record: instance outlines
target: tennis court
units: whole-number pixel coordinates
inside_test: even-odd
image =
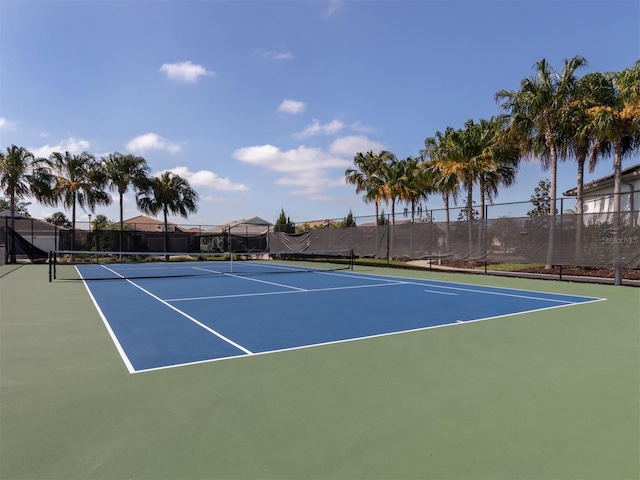
[[[300,348],[473,322],[602,300],[597,298],[471,285],[460,283],[402,278],[309,267],[302,271],[293,262],[249,261],[238,262],[164,262],[149,264],[80,265],[76,268],[81,278],[94,279],[86,282],[87,288],[129,371],[134,372],[249,355],[264,354]]]
[[[364,267],[279,274],[261,272],[263,262],[244,262],[232,271],[221,264],[181,265],[212,270],[193,276],[177,270],[172,278],[159,278],[160,272],[127,272],[128,268],[154,269],[156,265],[118,267],[115,263],[105,266],[87,265],[78,269],[87,281],[47,280],[47,265],[0,266],[0,478],[112,479],[257,478],[429,478],[634,479],[640,477],[640,291],[636,288]],[[107,272],[115,280],[99,280]]]

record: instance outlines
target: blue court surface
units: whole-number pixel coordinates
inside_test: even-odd
[[[346,271],[322,271],[279,274],[261,273],[245,274],[224,273],[190,277],[121,279],[117,280],[85,280],[86,286],[124,362],[131,373],[288,350],[466,323],[601,300],[597,298],[575,296],[419,279],[402,278]],[[104,268],[94,266],[78,268],[81,277],[85,268]]]

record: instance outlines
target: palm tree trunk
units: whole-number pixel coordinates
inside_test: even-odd
[[[119,192],[119,206],[120,222],[119,243],[119,251],[122,252],[123,250],[123,192]],[[120,259],[122,259],[122,255],[120,255]]]
[[[72,231],[71,246],[71,250],[75,250],[76,240],[76,193],[74,192],[72,196],[73,197],[72,212]]]
[[[480,220],[478,228],[478,235],[477,246],[480,251],[484,244],[484,236],[485,214],[485,184],[481,179],[480,186]],[[486,251],[482,252],[481,250],[481,254],[485,254]]]
[[[395,198],[393,198],[392,201],[392,225],[395,226]]]
[[[445,235],[446,233],[445,244],[448,250],[450,234],[450,214],[449,197],[448,193],[444,193],[443,198],[445,206],[445,212],[446,230]]]
[[[170,250],[169,246],[168,225],[167,215],[168,216],[167,208],[163,208],[164,224],[164,253],[165,261],[169,261],[169,257],[168,253]]]
[[[473,191],[473,187],[472,183],[468,180],[467,191],[467,224],[468,232],[469,250],[469,254],[471,254],[474,248],[473,243],[473,210],[472,203]]]
[[[584,207],[584,168],[586,157],[581,155],[577,160],[578,164],[577,187],[577,192],[576,197],[577,201],[576,208],[576,230],[575,253],[575,262],[582,265],[583,239],[583,227],[584,223],[583,219]]]
[[[9,251],[9,262],[7,263],[13,264],[17,263],[16,251],[15,244],[16,246],[15,235],[15,187],[11,187],[10,196],[11,233],[11,234],[7,236]]]
[[[621,189],[622,177],[621,173],[622,169],[622,144],[618,141],[614,143],[614,167],[613,218],[613,243],[614,265],[614,285],[622,285],[622,269],[619,238],[621,227]]]
[[[557,153],[554,145],[551,145],[550,151],[551,155],[551,168],[550,191],[550,212],[548,244],[547,257],[546,256],[545,270],[551,270],[553,263],[554,251],[555,247],[556,213],[556,202],[557,180]]]

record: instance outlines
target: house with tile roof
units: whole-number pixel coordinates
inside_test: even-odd
[[[165,227],[164,221],[144,215],[140,215],[124,220],[124,224],[133,229],[136,230],[148,232],[163,232]],[[167,230],[170,232],[179,231],[183,231],[183,229],[173,222],[167,221]]]

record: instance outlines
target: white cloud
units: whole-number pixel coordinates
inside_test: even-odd
[[[371,127],[364,125],[359,121],[356,122],[350,125],[350,127],[353,131],[364,134],[372,133],[376,130],[372,127]]]
[[[297,172],[291,175],[286,175],[276,180],[275,184],[290,187],[295,187],[290,192],[291,195],[307,196],[310,200],[327,200],[331,198],[324,193],[328,188],[337,186],[341,187],[345,185],[344,177],[337,179],[331,178],[321,171],[315,170],[310,170],[307,172]]]
[[[304,113],[307,104],[301,101],[291,100],[286,98],[279,106],[278,111],[285,113],[294,114]]]
[[[275,50],[269,50],[261,48],[256,50],[253,54],[268,60],[282,61],[293,60],[294,56],[286,47],[282,46]]]
[[[200,195],[199,197],[199,201],[201,202],[214,203],[221,203],[225,201],[224,199],[216,197],[209,195]]]
[[[340,121],[336,119],[327,124],[321,125],[319,121],[314,119],[311,124],[304,128],[304,130],[295,136],[304,138],[319,135],[330,135],[336,133],[344,127],[344,124]]]
[[[187,83],[194,83],[204,76],[215,76],[214,72],[209,71],[204,67],[202,65],[194,64],[190,61],[174,63],[167,63],[163,64],[160,71],[166,74],[170,79]]]
[[[326,199],[322,192],[333,186],[344,186],[344,179],[340,182],[330,177],[327,172],[338,168],[343,176],[344,170],[351,165],[351,161],[321,149],[302,146],[284,151],[273,145],[262,145],[237,149],[232,156],[239,161],[269,170],[285,174],[274,182],[281,186],[293,187],[292,194],[303,195],[312,199]]]
[[[173,154],[178,152],[182,149],[179,144],[168,141],[162,137],[154,133],[146,133],[146,134],[138,136],[130,140],[125,146],[128,151],[133,153],[142,154],[150,150],[163,150]]]
[[[188,167],[178,166],[177,167],[167,170],[186,179],[193,188],[197,188],[204,187],[222,191],[247,191],[248,187],[241,183],[234,183],[228,178],[222,178],[213,172],[205,170],[201,170],[196,172],[189,171]]]
[[[29,148],[29,151],[36,157],[48,158],[53,152],[59,152],[61,153],[68,152],[72,154],[77,154],[89,150],[91,145],[89,141],[72,137],[70,137],[54,145],[47,144],[43,146],[34,148]]]
[[[275,60],[288,60],[293,59],[293,55],[292,53],[287,51],[288,52],[274,53],[271,58]]]
[[[272,145],[263,145],[242,148],[237,150],[233,153],[233,157],[243,162],[268,169],[280,172],[309,172],[312,170],[320,170],[330,168],[343,168],[349,165],[350,162],[337,156],[327,153],[320,149],[300,146],[295,149],[284,151]]]
[[[359,152],[363,152],[372,151],[376,153],[386,148],[382,143],[372,140],[365,136],[346,136],[335,140],[330,146],[329,149],[333,154],[346,156],[352,159]]]
[[[8,120],[4,117],[0,117],[0,130],[14,130],[17,124]]]

